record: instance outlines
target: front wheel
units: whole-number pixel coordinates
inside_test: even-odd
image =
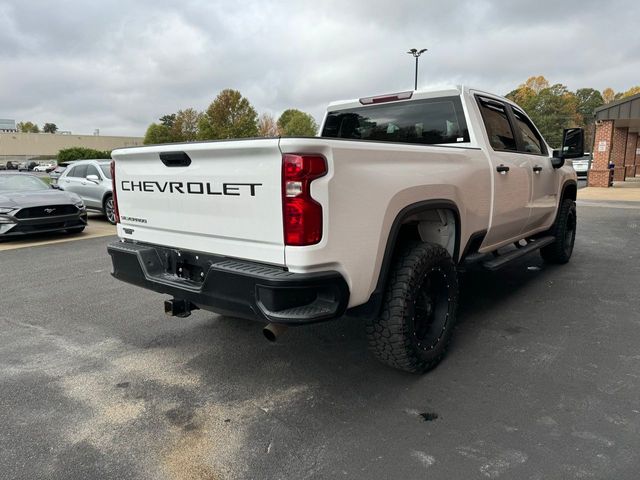
[[[109,194],[104,201],[104,205],[103,210],[105,215],[107,219],[110,224],[114,225],[116,224],[115,215],[114,205],[113,200],[113,196]]]
[[[67,233],[74,234],[78,234],[84,231],[85,227],[86,226],[82,226],[80,227],[76,227],[67,229]]]
[[[396,260],[390,275],[381,314],[367,322],[367,333],[369,346],[375,356],[384,363],[395,368],[414,373],[423,373],[435,367],[445,355],[455,325],[458,296],[458,283],[455,265],[448,253],[442,246],[428,243],[416,242],[407,246]]]
[[[556,220],[549,233],[555,237],[555,241],[540,250],[540,254],[545,261],[550,263],[563,264],[568,262],[571,256],[574,247],[576,232],[577,221],[575,201],[568,199],[564,199],[560,206]]]

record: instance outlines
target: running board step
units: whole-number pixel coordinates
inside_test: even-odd
[[[502,267],[508,263],[516,259],[526,255],[554,242],[556,237],[552,236],[547,236],[538,238],[529,242],[527,245],[486,261],[482,263],[483,267],[489,270],[496,270]]]

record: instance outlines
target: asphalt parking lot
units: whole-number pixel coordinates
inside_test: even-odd
[[[578,204],[579,230],[572,262],[564,266],[547,266],[534,254],[495,273],[472,269],[462,278],[460,322],[449,355],[439,367],[425,376],[406,375],[377,363],[367,352],[362,321],[347,319],[288,332],[276,345],[264,341],[259,324],[200,311],[183,320],[167,319],[162,312],[163,296],[112,280],[105,245],[115,238],[108,236],[0,251],[2,306],[0,313],[0,478],[15,479],[217,479],[221,478],[492,479],[637,479],[640,468],[640,205],[590,206]]]

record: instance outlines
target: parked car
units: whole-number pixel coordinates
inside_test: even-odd
[[[0,170],[5,170],[7,169],[6,164],[0,163]]]
[[[28,162],[24,162],[19,165],[18,170],[21,172],[32,171],[38,164],[37,162],[33,161],[26,161]]]
[[[33,171],[38,172],[49,172],[53,171],[56,167],[54,164],[48,163],[50,164],[44,164],[38,165],[33,168]]]
[[[17,170],[19,166],[20,165],[16,162],[12,161],[8,161],[6,164],[6,169],[9,170]]]
[[[577,158],[572,161],[573,168],[576,172],[577,176],[587,176],[592,162],[591,154],[587,153],[583,157]]]
[[[79,196],[70,192],[64,192],[52,189],[38,177],[31,174],[11,172],[1,172],[0,177],[0,239],[36,233],[64,231],[71,233],[78,233],[84,230],[87,223],[87,214],[84,204]]]
[[[58,166],[53,169],[49,174],[51,181],[50,183],[53,188],[57,188],[57,183],[59,178],[66,169],[70,164],[72,162],[65,162],[58,164]]]
[[[62,174],[57,180],[58,188],[67,191],[73,192],[80,196],[88,209],[101,212],[106,216],[108,221],[112,224],[116,224],[113,202],[110,160],[88,159],[86,160],[78,160],[64,170]]]

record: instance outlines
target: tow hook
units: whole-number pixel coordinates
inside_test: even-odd
[[[283,334],[287,330],[287,326],[282,324],[268,323],[263,329],[263,333],[266,339],[272,342],[275,342],[279,336]]]
[[[164,301],[164,306],[165,314],[169,316],[175,316],[180,318],[184,318],[190,315],[192,310],[195,310],[199,308],[188,300],[178,299],[173,299]]]

